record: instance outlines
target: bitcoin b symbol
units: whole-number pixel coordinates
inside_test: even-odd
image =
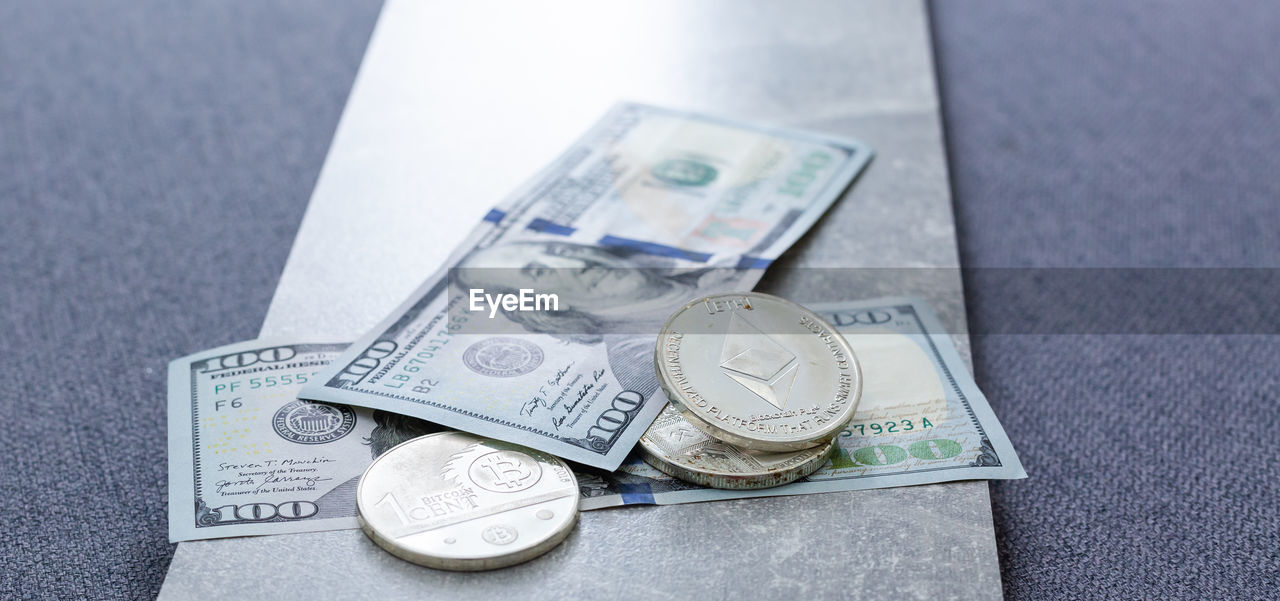
[[[510,461],[505,458],[489,456],[482,464],[482,468],[488,471],[496,485],[503,487],[509,490],[523,488],[523,484],[532,474],[527,468],[517,461]]]
[[[511,451],[496,451],[479,457],[471,464],[468,475],[475,484],[486,490],[503,493],[524,490],[537,483],[541,475],[541,469],[536,461],[522,453]]]
[[[489,527],[482,531],[482,538],[489,543],[496,545],[505,545],[515,541],[518,537],[518,531],[510,526],[498,524]]]

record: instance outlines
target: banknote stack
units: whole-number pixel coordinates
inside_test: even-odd
[[[493,207],[447,261],[383,321],[354,343],[318,340],[255,340],[202,352],[171,362],[169,382],[170,539],[176,541],[362,527],[377,544],[408,561],[448,569],[488,569],[530,559],[564,539],[580,511],[635,504],[669,504],[771,495],[793,495],[1025,475],[1010,443],[935,314],[920,299],[800,299],[803,305],[750,291],[768,267],[812,226],[869,162],[871,149],[850,140],[739,123],[636,104],[620,104],[523,186]]]

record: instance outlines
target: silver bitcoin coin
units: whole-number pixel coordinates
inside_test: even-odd
[[[816,314],[790,301],[758,292],[716,294],[692,301],[674,313],[661,330],[655,351],[655,365],[662,390],[686,419],[712,437],[745,449],[765,451],[793,451],[823,445],[836,436],[853,416],[861,395],[862,379],[859,364],[846,340]]]
[[[775,453],[742,449],[709,437],[682,417],[676,409],[668,405],[642,437],[639,442],[642,457],[646,463],[671,476],[699,485],[725,489],[757,489],[783,485],[813,473],[826,463],[836,446],[834,437],[823,445],[802,450]]]
[[[397,557],[432,568],[469,571],[499,568],[530,560],[555,547],[568,536],[577,520],[579,494],[576,478],[564,462],[553,456],[520,446],[457,432],[444,432],[419,437],[396,446],[376,459],[366,470],[356,491],[360,527],[376,544]]]

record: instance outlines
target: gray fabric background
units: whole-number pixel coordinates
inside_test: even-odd
[[[936,1],[931,7],[962,261],[966,267],[1280,267],[1280,4],[1256,2],[1119,2],[1061,3]],[[1280,599],[1280,379],[1280,336],[1066,335],[983,336],[1023,308],[1005,304],[997,289],[966,287],[977,380],[989,397],[1031,475],[1027,481],[992,482],[992,501],[1006,596],[1013,599]]]
[[[378,11],[376,1],[353,3],[143,3],[109,6],[86,2],[0,3],[0,354],[5,384],[0,390],[0,598],[149,598],[159,590],[172,550],[165,531],[164,375],[169,358],[253,336],[261,322]],[[1280,7],[1263,2],[1043,3],[948,0],[933,3],[933,21],[963,261],[966,266],[1280,267]],[[1029,480],[991,484],[1006,596],[1016,599],[1127,598],[1276,598],[1280,589],[1280,475],[1276,336],[990,335],[1012,311],[998,291],[971,283],[967,290],[977,375],[1031,473]]]

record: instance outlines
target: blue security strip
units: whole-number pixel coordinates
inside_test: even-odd
[[[526,227],[526,229],[534,231],[542,232],[551,234],[568,236],[573,234],[576,230],[574,228],[557,224],[542,218],[534,218]]]
[[[624,505],[641,504],[655,504],[655,500],[649,484],[645,483],[632,483],[621,482],[617,483],[620,495],[622,497]]]
[[[483,221],[495,223],[499,222],[505,217],[506,213],[497,209],[490,209],[488,213],[484,216]]]
[[[628,248],[645,254],[683,259],[701,263],[707,262],[712,256],[711,254],[692,251],[655,243],[628,239],[612,236],[604,236],[599,241],[599,245]]]
[[[740,259],[737,265],[737,269],[765,269],[769,267],[772,261],[773,260],[757,257],[747,256],[743,255]]]

